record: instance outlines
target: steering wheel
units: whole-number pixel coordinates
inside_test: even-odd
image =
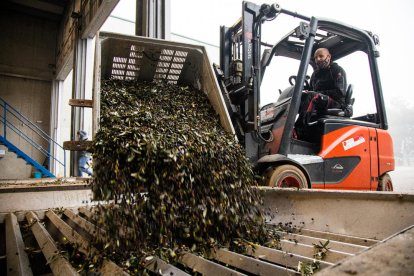
[[[302,89],[306,90],[310,90],[310,86],[309,81],[310,77],[306,75],[304,83],[304,88]],[[289,81],[290,85],[294,86],[295,85],[297,76],[293,75],[289,77]]]

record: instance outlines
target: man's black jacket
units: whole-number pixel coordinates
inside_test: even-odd
[[[329,68],[323,69],[316,69],[313,73],[311,77],[310,82],[311,90],[326,95],[330,97],[337,103],[336,108],[343,108],[345,105],[345,98],[347,83],[346,78],[346,74],[342,67],[335,63],[331,63]]]

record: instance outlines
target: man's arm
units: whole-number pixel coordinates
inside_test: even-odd
[[[342,67],[336,64],[332,64],[331,73],[332,73],[332,77],[334,81],[335,87],[334,89],[326,90],[323,93],[327,95],[340,104],[343,105],[345,104],[345,98],[347,86],[346,74]]]

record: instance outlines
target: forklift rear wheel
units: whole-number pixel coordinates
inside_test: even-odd
[[[378,186],[378,190],[381,191],[393,191],[393,187],[391,177],[390,178],[389,174],[386,173],[380,177]]]
[[[276,187],[287,188],[285,187],[294,188],[308,188],[307,180],[303,172],[298,168],[292,165],[282,165],[272,169],[268,174],[268,186],[272,187]]]

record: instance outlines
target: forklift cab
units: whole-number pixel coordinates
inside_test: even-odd
[[[307,68],[307,70],[301,70],[295,75],[288,77],[284,76],[289,82],[290,86],[280,89],[280,95],[275,103],[266,104],[260,109],[261,119],[261,134],[271,136],[268,123],[279,116],[282,110],[292,109],[289,120],[294,121],[297,115],[298,105],[303,90],[309,90],[309,76],[317,68],[313,58],[316,48],[329,48],[333,61],[338,63],[344,68],[347,75],[352,76],[347,78],[349,84],[344,96],[346,105],[343,109],[328,109],[324,113],[314,117],[309,126],[318,126],[323,129],[323,125],[329,119],[339,120],[343,119],[358,124],[358,120],[364,123],[372,123],[374,127],[387,129],[387,124],[376,62],[376,59],[379,55],[374,45],[378,44],[378,38],[370,33],[360,30],[329,20],[316,20],[318,23],[313,37],[307,33],[308,24],[303,22],[285,36],[275,45],[264,50],[261,61],[261,84],[260,91],[262,95],[266,92],[267,88],[264,80],[268,77],[274,82],[283,82],[280,78],[276,80],[275,75],[281,75],[281,71],[276,73],[270,72],[267,68],[273,63],[279,64],[282,69],[289,60],[296,60],[299,68]],[[364,69],[369,72],[363,76],[365,82],[372,83],[372,88],[365,94],[371,94],[371,102],[376,102],[375,108],[371,108],[372,113],[361,114],[353,119],[355,98],[353,81],[361,78],[355,71],[360,71],[362,55],[365,55]],[[308,40],[312,40],[312,42],[306,50],[305,45]],[[292,128],[292,122],[290,122],[282,128]],[[274,60],[278,57],[283,57],[282,63]],[[304,83],[297,83],[298,79],[302,79]],[[318,142],[317,138],[307,142]],[[295,106],[291,106],[293,96]],[[317,131],[310,131],[316,135]],[[285,154],[286,149],[281,148]],[[345,60],[345,66],[341,63]],[[290,142],[286,138],[284,142]],[[274,149],[273,153],[279,151]],[[309,54],[304,53],[305,49]]]
[[[266,68],[272,61],[274,57],[281,56],[285,58],[298,60],[300,68],[296,76],[289,77],[290,86],[284,89],[275,103],[268,104],[260,109],[261,118],[260,135],[267,141],[261,143],[258,164],[268,163],[273,156],[273,162],[282,155],[304,167],[312,188],[321,188],[364,189],[368,190],[377,189],[379,180],[385,168],[378,169],[381,151],[377,146],[378,139],[388,142],[384,150],[388,153],[392,151],[391,139],[386,131],[387,123],[376,61],[378,53],[375,48],[378,38],[365,31],[359,31],[332,21],[319,19],[313,41],[306,50],[306,43],[310,38],[305,39],[298,30],[303,29],[303,25],[296,28],[271,48],[264,50],[262,61],[262,81],[261,94],[265,91],[263,79],[270,73]],[[322,114],[315,115],[306,126],[306,135],[302,137],[296,137],[294,123],[297,117],[302,90],[309,90],[307,81],[312,71],[316,67],[313,59],[314,51],[319,48],[328,48],[332,56],[332,60],[344,67],[348,77],[348,83],[358,81],[361,77],[351,71],[361,69],[356,67],[361,65],[361,57],[365,56],[365,70],[369,72],[364,77],[364,81],[372,84],[372,88],[360,92],[373,93],[371,102],[375,102],[374,112],[354,116],[354,109],[355,97],[353,84],[348,85],[345,96],[346,106],[342,109],[329,109]],[[372,176],[363,172],[363,166],[371,168],[375,175],[374,182],[370,180]],[[363,184],[354,185],[357,175],[367,180]],[[362,95],[361,100],[364,106],[368,104]],[[350,58],[357,58],[350,67]],[[306,71],[306,64],[310,65]],[[308,54],[303,52],[307,50]]]

